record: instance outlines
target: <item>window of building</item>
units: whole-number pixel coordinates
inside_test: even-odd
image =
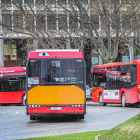
[[[112,14],[111,17],[111,25],[112,29],[121,28],[116,26],[120,26],[120,17],[117,13],[116,15]]]
[[[108,27],[107,23],[109,22],[107,21],[111,19],[107,18],[109,16],[102,14],[100,15],[101,25],[101,29],[107,30],[105,29]]]
[[[128,44],[127,46],[126,44],[123,48],[122,58],[122,62],[130,62],[130,57]]]
[[[16,44],[14,44],[8,43],[10,44],[7,43],[5,44],[4,45],[4,60],[17,60],[17,48]]]
[[[36,4],[39,5],[45,5],[45,0],[36,0]]]
[[[37,14],[39,15],[36,15],[36,25],[39,30],[45,30],[45,15],[41,14]]]
[[[131,15],[126,13],[127,12],[123,12],[122,17],[122,29],[129,30],[131,28],[132,24],[131,19]]]
[[[96,29],[99,29],[99,16],[96,14],[92,14],[90,17],[92,22]]]
[[[52,15],[48,15],[47,18],[47,26],[48,30],[56,30],[56,18]]]
[[[3,5],[7,5],[10,6],[11,4],[11,0],[1,0],[1,4]]]
[[[72,38],[71,37],[70,42],[71,49],[77,49],[81,47],[81,39],[79,38]]]
[[[92,65],[91,68],[91,72],[93,72],[93,67],[99,64],[98,53],[95,49],[92,49],[92,54],[91,61]]]
[[[135,47],[134,49],[134,60],[140,59],[140,51],[138,51]],[[140,46],[140,42],[138,42],[138,40],[134,40],[134,45],[139,49],[140,49],[139,44]]]
[[[24,0],[25,5],[28,5],[33,6],[34,4],[34,0]]]
[[[47,4],[52,7],[55,7],[56,5],[56,0],[47,0]]]
[[[118,7],[120,3],[120,0],[111,0],[111,7],[112,5],[114,9],[114,6]]]
[[[66,0],[57,0],[58,5],[60,5],[60,6],[65,4],[66,6],[67,2]]]
[[[67,30],[67,15],[65,14],[59,14],[58,17],[58,29],[60,30],[64,29]]]
[[[98,9],[98,8],[95,8],[96,7],[99,5],[99,1],[98,0],[89,0],[90,7],[93,7],[91,8],[91,11]],[[94,7],[94,8],[93,8]]]
[[[121,0],[121,3],[124,4],[130,4],[131,2],[131,0]]]
[[[86,12],[82,12],[80,16],[80,19],[82,22],[81,28],[85,27],[84,28],[84,29],[88,29],[89,28],[89,24],[86,23],[90,23],[87,21],[89,20],[87,16],[87,13]]]
[[[26,15],[25,18],[25,29],[28,30],[33,30],[34,26],[34,19],[33,15]]]
[[[23,19],[22,15],[20,11],[14,11],[13,18],[14,25],[14,29],[22,29],[23,27]]]
[[[75,0],[68,0],[68,4],[69,4],[73,6],[75,6]]]
[[[88,0],[80,0],[81,4],[85,5],[88,4]]]
[[[77,15],[76,17],[73,15],[69,15],[69,28],[72,29],[76,29],[78,26],[78,20],[75,19],[77,19]]]
[[[22,5],[22,0],[13,0],[12,4],[13,2],[13,6],[15,6],[15,7],[20,5],[21,3]]]
[[[12,29],[12,23],[11,18],[12,20],[12,15],[10,14],[2,14],[2,26],[3,30],[8,30]]]
[[[135,28],[137,32],[138,28],[140,28],[140,14],[134,14],[132,17],[132,24],[133,30]]]

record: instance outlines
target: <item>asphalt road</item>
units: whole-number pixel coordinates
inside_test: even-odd
[[[75,133],[91,131],[103,130],[110,129],[121,123],[134,116],[140,113],[140,108],[138,107],[128,107],[124,108],[119,105],[115,105],[99,106],[90,101],[87,101],[87,113],[84,120],[74,120],[68,117],[58,116],[60,117],[49,117],[42,120],[34,120],[30,121],[29,116],[26,115],[25,110],[25,106],[0,106],[0,140],[6,140],[36,137],[44,136],[48,136],[64,134]]]

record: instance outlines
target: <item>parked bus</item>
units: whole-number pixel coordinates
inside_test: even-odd
[[[24,105],[25,105],[26,99],[26,94],[25,96],[26,90],[26,68],[20,67],[2,67],[4,68],[0,68],[0,104],[22,103]]]
[[[30,116],[30,120],[41,119],[46,115],[60,115],[58,114],[71,115],[73,119],[74,118],[84,119],[84,115],[86,112],[86,97],[85,93],[86,87],[86,66],[85,64],[83,52],[79,50],[34,50],[36,51],[29,52],[28,57],[26,68],[26,76],[27,87],[26,85],[27,93],[27,103],[26,114]]]
[[[98,65],[93,68],[93,74],[92,81],[93,79],[92,96],[92,101],[95,102],[99,102],[100,104],[105,106],[108,103],[121,103],[124,108],[126,105],[130,105],[132,106],[135,104],[140,104],[140,71],[139,73],[140,67],[140,60],[136,60],[131,63],[115,62],[117,63],[110,63],[102,65]]]

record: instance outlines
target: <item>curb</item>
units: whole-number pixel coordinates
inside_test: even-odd
[[[101,134],[96,136],[95,135],[95,140],[98,140],[98,137],[101,135],[103,134]]]

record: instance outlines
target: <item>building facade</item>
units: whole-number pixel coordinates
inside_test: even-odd
[[[38,41],[27,34],[22,34],[25,30],[33,32],[34,27],[40,28],[45,31],[53,30],[56,31],[63,30],[64,24],[69,30],[74,28],[78,28],[80,26],[79,22],[73,19],[71,15],[61,11],[62,10],[58,10],[61,9],[58,3],[57,2],[56,4],[54,0],[0,0],[0,6],[1,4],[0,13],[0,21],[2,24],[0,25],[1,41],[0,40],[1,45],[0,49],[1,49],[0,55],[2,59],[0,61],[4,61],[4,65],[5,67],[14,66],[26,66],[26,61],[29,50],[30,51],[37,48],[42,48],[40,44],[38,44]],[[99,64],[104,64],[103,60],[101,58],[95,48],[91,45],[87,43],[84,48],[83,51],[84,49],[85,58],[87,66],[87,80],[89,84],[90,82],[90,75],[92,72],[94,66]],[[124,54],[119,53],[117,58],[115,61],[127,62],[131,62],[136,59],[140,59],[140,52],[136,51],[130,44],[125,44],[125,50],[126,50]],[[58,19],[53,17],[53,13],[49,13],[47,14],[37,8],[41,8],[45,5],[52,7],[50,8],[57,8],[58,11],[57,16],[62,18],[65,23]],[[98,14],[94,14],[90,11],[90,16],[96,26],[97,30],[101,30],[101,24],[100,17]],[[71,48],[75,48],[75,47],[70,39],[66,37],[65,41],[61,42],[60,40],[59,44],[59,45],[66,49]],[[16,7],[21,7],[21,5],[24,5],[27,9],[27,11],[30,11],[32,7],[37,19],[34,19],[34,15],[29,12],[25,17],[20,8],[20,10]],[[91,0],[80,0],[80,1],[83,6],[87,6],[90,5]],[[70,0],[58,0],[56,1],[64,4],[65,7],[69,2],[70,4]],[[55,35],[54,40],[59,40],[61,39]],[[122,2],[126,1],[127,2],[127,0],[118,0],[118,2]],[[46,43],[49,38],[50,37],[46,37]],[[130,2],[126,3],[126,4],[130,4]],[[22,32],[19,31],[22,30]]]

